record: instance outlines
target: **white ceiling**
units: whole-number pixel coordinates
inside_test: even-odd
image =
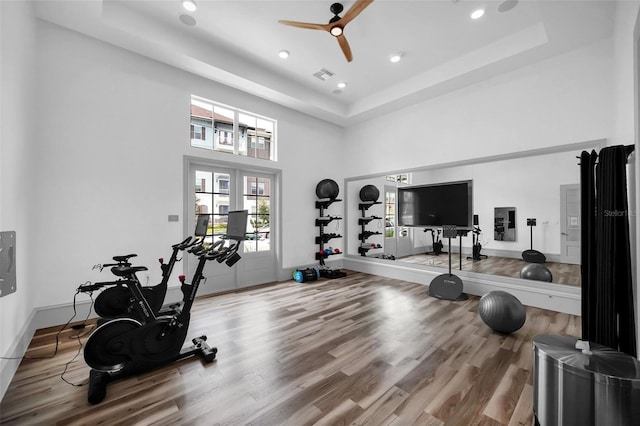
[[[540,60],[599,40],[612,35],[616,0],[564,0],[546,1],[520,0],[510,11],[500,12],[497,8],[505,1],[419,0],[376,0],[347,26],[344,33],[353,53],[353,62],[347,62],[336,40],[328,32],[290,27],[278,23],[279,19],[326,24],[332,16],[329,10],[332,0],[271,1],[267,0],[196,0],[199,9],[190,13],[181,8],[181,0],[50,0],[35,3],[38,17],[96,38],[340,125],[346,126]],[[324,67],[336,75],[323,82],[312,75]],[[475,21],[470,18],[471,12],[479,7],[486,8],[485,16]],[[179,16],[184,14],[190,15],[196,23],[192,26],[184,25]],[[403,60],[394,64],[389,61],[390,54],[402,51]],[[284,61],[277,56],[281,49],[289,50],[291,56]],[[340,94],[334,94],[340,81],[348,82]],[[343,1],[345,13],[355,1]]]

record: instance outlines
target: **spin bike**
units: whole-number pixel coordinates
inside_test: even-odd
[[[133,316],[136,311],[136,301],[134,295],[127,286],[125,280],[135,281],[135,285],[139,287],[143,296],[147,301],[151,310],[157,314],[161,312],[166,314],[177,309],[177,305],[163,306],[168,286],[169,279],[176,263],[180,261],[178,257],[179,252],[202,244],[202,238],[187,237],[183,242],[172,245],[172,255],[166,264],[163,258],[159,259],[162,272],[162,279],[160,283],[154,286],[143,287],[134,273],[147,270],[147,267],[136,267],[135,271],[131,270],[130,258],[137,256],[133,254],[112,257],[118,263],[97,265],[93,268],[103,269],[110,266],[113,274],[126,279],[107,282],[97,283],[104,288],[96,298],[94,304],[94,310],[101,318],[110,319],[122,316]],[[79,291],[87,291],[81,285]]]
[[[430,231],[432,238],[432,244],[433,250],[424,254],[431,255],[439,255],[444,253],[447,254],[443,250],[443,244],[440,238],[441,230],[437,228],[437,239],[436,236],[436,231],[432,228],[424,228],[424,232]]]
[[[181,310],[173,315],[156,316],[133,281],[128,279],[123,280],[139,301],[140,310],[145,318],[144,322],[131,318],[124,317],[112,319],[101,325],[91,334],[85,345],[84,352],[85,362],[91,367],[89,383],[88,401],[93,404],[101,402],[106,395],[106,387],[108,383],[169,363],[199,354],[207,362],[211,362],[216,358],[217,348],[208,346],[206,335],[192,339],[193,346],[182,348],[189,326],[191,309],[203,276],[203,272],[206,262],[215,259],[220,263],[225,262],[228,266],[232,266],[241,259],[238,250],[245,238],[244,231],[242,237],[229,236],[225,239],[221,239],[208,249],[202,247],[194,252],[199,261],[191,283],[186,283],[184,274],[179,277],[183,296],[183,305]],[[229,229],[246,229],[247,211],[229,212]],[[121,273],[134,274],[142,267],[123,267]],[[230,246],[224,247],[227,241],[232,241]]]
[[[168,263],[164,263],[164,258],[159,258],[162,274],[162,278],[160,283],[154,286],[143,287],[134,273],[127,276],[118,272],[125,268],[131,266],[130,258],[138,256],[133,254],[112,257],[117,263],[96,265],[92,268],[102,271],[106,267],[110,267],[114,275],[127,278],[136,281],[136,285],[140,287],[144,297],[149,303],[153,313],[172,314],[179,309],[180,302],[164,306],[163,305],[167,290],[168,282],[176,262],[179,262],[178,255],[179,251],[191,250],[203,243],[206,235],[209,222],[209,215],[198,215],[195,233],[196,239],[189,237],[179,243],[172,246],[173,251]],[[97,283],[97,287],[104,290],[98,295],[94,303],[94,310],[101,318],[100,323],[106,319],[110,319],[122,316],[132,316],[136,314],[137,301],[135,296],[121,279],[116,281]],[[90,292],[96,289],[96,285],[82,285],[77,290],[83,292]],[[139,272],[147,269],[140,266]],[[144,319],[139,314],[137,319]]]

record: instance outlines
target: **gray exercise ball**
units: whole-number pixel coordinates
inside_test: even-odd
[[[526,312],[524,307],[518,299],[509,293],[502,291],[491,291],[481,297],[478,306],[478,312],[481,318],[488,327],[497,332],[507,334],[518,330],[524,325],[526,318]]]
[[[536,263],[529,263],[522,268],[520,272],[520,278],[531,280],[543,281],[548,282],[552,282],[553,277],[551,271],[547,267],[542,264]]]

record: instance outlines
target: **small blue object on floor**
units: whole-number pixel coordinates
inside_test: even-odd
[[[548,282],[552,282],[553,277],[551,271],[547,267],[542,264],[536,263],[529,263],[522,268],[520,272],[520,278],[531,280],[543,281]]]
[[[526,318],[526,312],[524,307],[520,301],[514,296],[509,293],[502,291],[492,291],[482,296],[478,305],[478,313],[486,325],[496,332],[508,334],[517,331],[524,325]]]

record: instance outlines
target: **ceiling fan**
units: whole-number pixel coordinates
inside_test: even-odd
[[[374,0],[357,0],[341,18],[339,15],[343,10],[343,5],[339,3],[334,3],[330,6],[330,10],[334,15],[327,24],[308,23],[284,20],[279,20],[280,23],[291,26],[309,29],[323,30],[328,32],[332,35],[337,38],[339,44],[348,62],[352,62],[353,56],[350,47],[344,35],[344,27],[365,9]]]

